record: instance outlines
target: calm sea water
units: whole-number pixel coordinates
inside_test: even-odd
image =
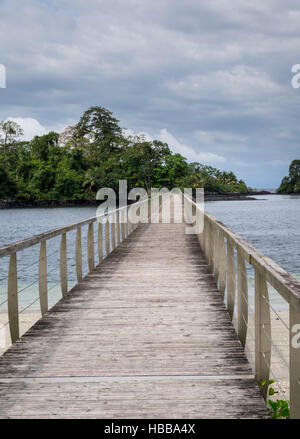
[[[219,201],[206,203],[206,210],[244,238],[261,252],[272,259],[291,274],[300,275],[300,196],[276,195],[270,195],[268,196],[257,196],[258,201]]]
[[[300,196],[278,195],[271,195],[267,196],[257,196],[255,201],[226,201],[208,202],[205,207],[206,211],[222,221],[222,222],[244,238],[251,244],[265,255],[269,257],[291,274],[298,280],[300,280]],[[277,309],[286,309],[286,302],[269,286],[270,297],[273,304]],[[253,270],[248,270],[250,301],[253,307],[253,289],[254,279]]]
[[[39,234],[55,228],[60,227],[92,217],[96,215],[96,207],[75,207],[73,208],[53,208],[31,209],[14,209],[0,210],[0,246],[1,246]],[[18,253],[18,265],[19,309],[22,310],[38,299],[38,274],[39,244]],[[48,277],[49,303],[50,306],[56,303],[61,297],[59,281],[59,260],[60,236],[47,241],[47,261]],[[67,233],[68,273],[69,287],[72,287],[76,282],[75,257],[75,245],[76,231],[72,231]],[[0,259],[0,304],[7,298],[7,278],[9,257]],[[83,272],[84,275],[88,273],[87,257],[87,225],[82,230]],[[28,311],[38,309],[39,305],[37,300]],[[6,311],[6,302],[0,307],[0,311]],[[96,238],[97,227],[94,226],[95,242]],[[97,256],[95,260],[97,263]]]
[[[270,196],[259,196],[257,201],[220,201],[206,203],[206,210],[242,236],[263,253],[271,258],[300,280],[300,196],[286,196],[272,195]],[[0,210],[0,246],[8,244],[49,230],[95,216],[97,208],[91,207],[74,208],[13,209]],[[38,271],[39,245],[18,253],[19,293],[19,305],[21,311],[36,300],[31,309],[38,309]],[[47,255],[49,302],[50,306],[58,301],[61,296],[59,283],[59,255],[60,237],[47,241]],[[67,233],[68,266],[69,288],[76,283],[75,260],[75,231]],[[7,278],[9,258],[0,258],[0,311],[6,311],[6,303],[1,304],[7,298]],[[86,248],[87,244],[87,226],[82,231],[83,265],[84,275],[88,272]],[[96,242],[96,226],[94,229]],[[95,258],[97,263],[97,254]]]

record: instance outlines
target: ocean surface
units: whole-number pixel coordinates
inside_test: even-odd
[[[0,247],[47,231],[58,227],[62,227],[96,215],[96,207],[72,207],[70,208],[43,208],[21,209],[4,209],[0,210]],[[19,311],[30,312],[39,309],[38,292],[38,273],[39,245],[37,245],[17,253],[18,273],[19,305]],[[53,305],[61,298],[59,268],[60,236],[47,240],[47,266],[48,294],[49,306]],[[76,284],[75,249],[76,230],[67,233],[68,275],[68,284],[69,288]],[[5,301],[7,297],[7,277],[9,261],[9,257],[0,258],[0,313],[6,311],[7,305]],[[87,225],[82,230],[83,275],[88,274],[87,253]],[[94,227],[95,243],[97,238],[97,223],[94,223]],[[95,244],[95,262],[98,263],[98,261]]]
[[[205,206],[206,211],[222,221],[233,230],[239,234],[260,251],[271,258],[286,270],[300,280],[300,196],[291,196],[272,195],[268,196],[258,196],[256,201],[225,201],[207,202]],[[52,208],[14,209],[0,210],[0,247],[11,243],[58,227],[67,225],[96,215],[96,207],[74,207],[72,208]],[[39,308],[38,295],[38,273],[39,245],[18,253],[18,267],[19,307],[20,311],[28,312]],[[47,241],[47,254],[49,305],[56,303],[61,297],[59,281],[59,256],[60,236]],[[75,231],[67,233],[68,268],[69,288],[76,283],[75,260]],[[0,312],[5,312],[7,308],[7,278],[9,258],[0,258]],[[87,225],[82,230],[83,274],[87,274]],[[252,295],[253,273],[249,272],[249,294]],[[278,295],[272,293],[276,306],[284,306],[283,302],[278,300]],[[95,245],[95,262],[98,263],[98,258]],[[94,227],[95,239],[96,243],[96,227]]]
[[[222,221],[222,222],[244,238],[261,252],[275,261],[283,268],[293,275],[300,275],[300,195],[291,196],[287,195],[265,195],[263,196],[256,196],[257,200],[207,202],[205,206],[206,211]]]
[[[256,196],[257,200],[207,202],[205,206],[205,210],[216,218],[220,219],[223,223],[240,235],[261,252],[272,259],[280,266],[300,281],[300,195],[264,195],[262,196]],[[287,309],[287,303],[269,286],[270,299],[273,305],[279,310],[283,310]],[[253,308],[254,275],[253,271],[248,266],[248,271],[250,304]]]

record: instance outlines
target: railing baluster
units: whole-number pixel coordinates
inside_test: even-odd
[[[94,268],[94,234],[93,223],[90,223],[88,227],[88,239],[87,244],[88,262],[89,272],[91,272]]]
[[[119,247],[121,241],[120,240],[120,212],[118,211],[116,216],[116,220],[117,234],[117,247]]]
[[[125,222],[124,224],[125,216],[125,210],[123,209],[120,214],[121,222],[120,226],[121,234],[120,232],[121,237],[121,241],[123,242],[125,238]]]
[[[124,208],[124,221],[127,221],[125,222],[124,223],[124,235],[126,239],[129,235],[130,235],[132,231],[131,224],[129,220],[129,216],[128,212],[129,210],[129,206],[126,211]]]
[[[39,270],[39,292],[40,306],[42,317],[48,310],[48,302],[47,279],[47,260],[46,241],[42,241],[40,247]]]
[[[300,307],[299,300],[292,298],[292,299],[289,305],[289,312],[290,344],[290,365],[289,363],[290,371],[290,417],[293,419],[300,419],[300,344],[299,340],[300,322]]]
[[[99,222],[98,225],[98,252],[99,262],[100,264],[103,260],[103,226],[102,222]]]
[[[218,283],[219,273],[219,238],[218,231],[215,225],[213,225],[213,272],[216,283]]]
[[[81,227],[78,227],[76,233],[76,250],[75,254],[76,258],[76,270],[77,280],[79,283],[82,279],[82,246],[81,231]]]
[[[151,223],[151,219],[152,205],[152,199],[151,196],[148,200],[148,222]]]
[[[110,253],[110,238],[109,234],[110,230],[109,223],[109,218],[107,215],[105,226],[105,242],[106,258]]]
[[[200,233],[201,237],[200,241],[201,243],[201,247],[204,254],[205,256],[205,218],[203,212],[201,212],[200,220],[203,222],[203,229],[201,235]]]
[[[115,222],[115,218],[116,218],[115,214],[112,214],[111,217],[111,242],[112,252],[115,249],[116,245],[116,233],[115,226],[116,226]]]
[[[209,249],[208,260],[208,264],[211,272],[213,272],[213,252],[214,248],[213,243],[213,231],[211,223],[208,223],[208,231],[209,237],[208,241]]]
[[[270,313],[268,289],[266,280],[256,267],[255,272],[255,374],[256,380],[260,385],[261,379],[268,383],[270,374],[270,370],[269,366],[271,361],[271,330]],[[266,400],[268,391],[268,384],[260,387],[262,395]]]
[[[231,319],[233,318],[236,290],[236,276],[235,267],[234,250],[232,245],[229,239],[227,239],[227,309]]]
[[[238,336],[244,349],[246,342],[247,331],[248,321],[248,294],[247,273],[246,268],[245,261],[239,251],[238,254]]]
[[[204,223],[204,240],[205,256],[206,260],[208,263],[209,266],[210,250],[210,241],[209,243],[210,235],[210,229],[208,221],[206,217],[205,216]]]
[[[225,244],[223,232],[219,231],[219,240],[218,257],[219,265],[218,269],[219,273],[219,288],[222,298],[224,299],[226,283],[226,257]]]
[[[62,295],[63,297],[67,295],[68,291],[68,286],[67,265],[67,248],[66,233],[61,234],[60,256],[60,271],[61,289]]]
[[[9,268],[8,281],[8,311],[9,325],[12,344],[19,338],[19,323],[18,300],[18,290],[17,267],[17,258],[16,253],[12,253],[10,256]]]

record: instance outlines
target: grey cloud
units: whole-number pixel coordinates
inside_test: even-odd
[[[238,0],[164,0],[29,0],[22,2],[15,0],[0,1],[0,63],[7,67],[7,89],[0,89],[0,120],[10,116],[36,119],[45,127],[62,126],[72,120],[77,120],[84,109],[95,104],[109,107],[121,121],[121,126],[170,138],[175,148],[190,151],[190,157],[215,158],[218,166],[230,168],[253,186],[276,186],[287,171],[287,162],[300,155],[298,121],[300,91],[291,88],[291,65],[299,62],[300,37],[299,32],[300,4],[295,0],[246,0],[242,2]]]

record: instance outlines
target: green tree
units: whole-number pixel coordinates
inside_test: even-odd
[[[15,182],[4,167],[0,167],[0,198],[4,199],[10,197],[15,198],[16,196],[16,186]]]
[[[48,134],[41,136],[35,136],[33,140],[31,142],[31,151],[34,157],[35,158],[42,161],[48,161],[49,157],[51,153],[51,149],[57,146],[58,144],[59,134],[58,134],[54,132],[49,132]]]
[[[289,168],[289,175],[284,177],[278,189],[277,188],[277,193],[289,193],[300,192],[300,160],[293,160]]]
[[[0,124],[0,141],[1,149],[3,152],[3,160],[5,164],[7,163],[7,159],[8,159],[7,155],[17,140],[24,134],[22,129],[20,125],[13,121],[8,120],[7,122],[1,121]]]
[[[171,155],[172,154],[165,156],[163,162],[161,166],[155,169],[155,185],[159,187],[169,187],[167,188],[183,187],[184,178],[187,174],[189,168],[185,158],[178,153]]]
[[[62,134],[51,132],[27,142],[18,140],[22,133],[21,127],[11,121],[0,123],[0,198],[11,197],[28,200],[75,200],[95,198],[96,191],[102,187],[110,187],[118,191],[119,179],[128,179],[128,188],[139,186],[143,187],[149,192],[152,187],[204,187],[206,191],[219,192],[239,191],[245,193],[248,189],[245,183],[237,178],[232,171],[222,171],[210,166],[195,162],[187,165],[186,159],[179,154],[173,154],[167,144],[157,140],[150,141],[144,136],[124,137],[119,122],[108,109],[98,106],[94,106],[85,111],[77,124],[66,128]],[[290,175],[285,182],[290,185],[293,192],[299,190],[299,161],[293,161],[290,170]]]
[[[169,147],[167,144],[157,140],[149,141],[143,136],[131,137],[125,152],[122,157],[123,166],[125,167],[127,176],[133,186],[143,186],[147,191],[149,193],[154,182],[155,178],[155,170],[160,166],[162,166],[165,157],[171,154]]]
[[[100,106],[93,106],[86,110],[75,127],[75,131],[73,134],[73,138],[77,139],[86,138],[92,143],[96,143],[101,144],[102,147],[111,151],[115,150],[119,145],[119,140],[122,136],[122,131],[118,124],[118,120],[112,116],[112,112]]]

